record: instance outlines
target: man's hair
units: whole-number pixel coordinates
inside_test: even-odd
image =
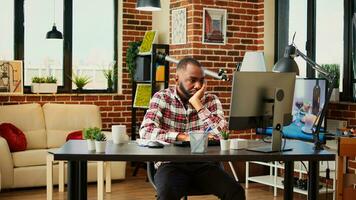
[[[177,67],[176,71],[177,69],[177,71],[181,70],[185,70],[188,64],[191,64],[199,67],[202,68],[202,66],[200,62],[199,62],[195,59],[191,57],[186,57],[182,59],[178,62]]]

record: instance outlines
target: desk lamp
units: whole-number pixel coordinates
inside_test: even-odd
[[[263,52],[246,52],[245,54],[239,71],[249,71],[262,72],[266,72],[266,67],[265,60]]]
[[[330,101],[331,94],[333,89],[336,82],[336,77],[332,74],[331,74],[326,71],[318,64],[309,58],[304,54],[293,44],[287,46],[285,50],[284,56],[274,65],[273,70],[275,72],[296,72],[299,76],[299,69],[297,64],[294,59],[295,57],[299,56],[309,64],[313,69],[317,71],[328,81],[328,85],[326,97],[324,106],[319,115],[317,120],[314,123],[313,128],[316,122],[317,122],[316,128],[311,130],[313,131],[314,149],[317,150],[323,150],[323,148],[319,138],[320,129],[324,118],[325,118],[327,107]]]
[[[161,7],[160,0],[137,0],[136,10],[145,11],[160,11],[161,9]]]

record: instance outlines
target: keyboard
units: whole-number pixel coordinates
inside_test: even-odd
[[[190,141],[175,141],[173,142],[174,146],[186,147],[190,147]],[[219,146],[220,144],[220,140],[208,140],[208,146]]]

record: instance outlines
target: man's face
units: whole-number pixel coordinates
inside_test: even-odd
[[[191,97],[203,86],[204,80],[204,74],[202,68],[201,68],[190,63],[187,64],[186,69],[182,69],[178,71],[177,72],[176,78],[176,82],[178,94],[182,99],[187,100]]]

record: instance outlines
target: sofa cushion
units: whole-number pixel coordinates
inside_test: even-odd
[[[27,149],[39,149],[47,147],[47,143],[45,123],[41,105],[36,103],[37,104],[28,104],[12,105],[0,106],[0,123],[10,123],[14,125],[20,129],[25,134],[27,142]]]
[[[76,130],[78,131],[74,131],[68,134],[66,138],[66,141],[71,140],[81,140],[83,139],[83,135],[82,130]]]
[[[72,131],[79,130],[90,127],[102,127],[101,117],[99,107],[95,105],[91,105],[65,104],[52,104],[48,103],[42,106],[45,118],[45,122],[47,130],[47,142],[48,148],[57,148],[61,146],[65,143],[66,139],[68,133]]]
[[[30,150],[15,152],[12,153],[13,163],[14,161],[14,167],[22,167],[35,166],[46,165],[46,157],[48,153],[49,150],[57,150],[55,149],[37,149],[35,150]]]
[[[7,143],[11,152],[22,151],[26,150],[27,142],[26,143],[26,138],[23,132],[11,123],[4,123],[0,124],[0,136],[1,136],[7,140]]]

